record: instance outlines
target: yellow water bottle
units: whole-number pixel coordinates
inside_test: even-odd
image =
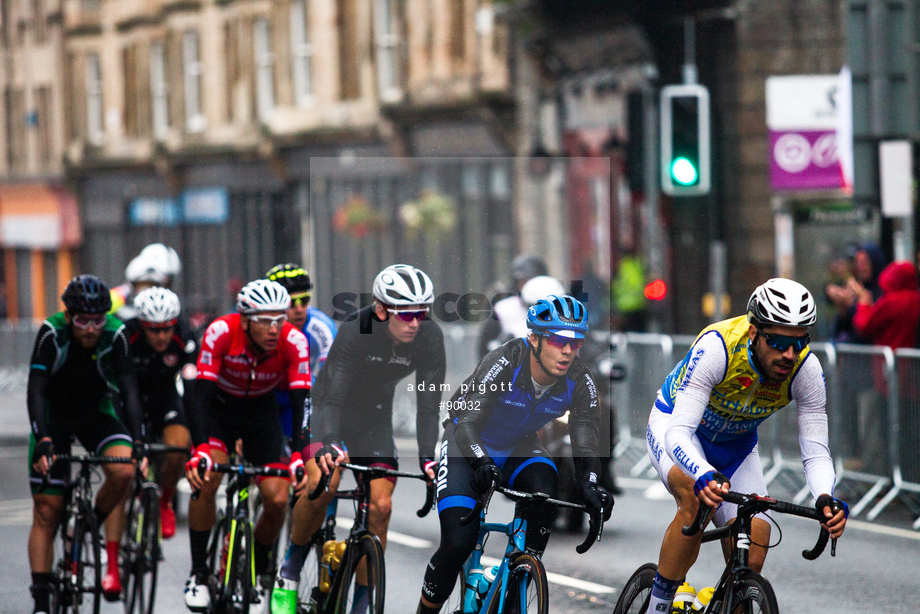
[[[330,563],[331,571],[336,571],[344,558],[345,551],[347,545],[345,540],[336,543],[332,549]]]
[[[685,581],[678,589],[672,602],[671,614],[681,614],[689,612],[696,595],[696,590]]]
[[[706,608],[710,601],[714,592],[714,587],[707,587],[700,590],[697,594],[692,605],[692,612],[701,612]]]
[[[319,588],[321,592],[328,593],[331,588],[331,563],[337,543],[333,540],[329,540],[323,544],[323,551],[320,562],[320,569]]]

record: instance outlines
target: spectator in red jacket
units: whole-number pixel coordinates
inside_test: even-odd
[[[918,273],[913,264],[905,261],[891,263],[883,269],[879,277],[879,285],[882,291],[881,296],[874,303],[870,292],[866,291],[860,292],[853,321],[855,331],[875,345],[886,345],[894,349],[902,347],[913,347],[916,341],[918,324],[920,320],[920,289],[918,289]]]

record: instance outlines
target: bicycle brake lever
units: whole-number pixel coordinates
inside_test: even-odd
[[[832,538],[831,543],[831,556],[834,557],[836,556],[836,552],[837,538]]]

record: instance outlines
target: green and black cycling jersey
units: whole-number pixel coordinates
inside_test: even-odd
[[[49,420],[77,421],[81,413],[98,411],[101,406],[115,415],[113,405],[100,403],[107,398],[121,405],[132,437],[136,440],[143,439],[142,415],[136,378],[123,323],[112,315],[108,315],[97,345],[89,351],[73,341],[70,327],[63,313],[57,313],[46,320],[39,329],[31,361],[27,393],[27,402],[32,433],[36,441],[50,435]]]

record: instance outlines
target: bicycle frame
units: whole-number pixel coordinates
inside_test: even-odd
[[[473,552],[463,565],[464,593],[462,605],[463,614],[476,614],[480,612],[486,612],[491,604],[498,586],[504,586],[508,579],[508,563],[517,552],[523,552],[526,538],[526,521],[522,518],[516,518],[510,523],[485,523],[485,509],[480,514],[481,522],[478,540]],[[489,533],[502,533],[508,536],[508,543],[494,580],[491,585],[478,610],[477,607],[478,591],[468,580],[473,570],[482,570],[481,558]],[[504,592],[499,598],[499,612],[503,612],[504,604]]]
[[[229,533],[229,546],[227,552],[227,561],[232,560],[235,554],[233,550],[236,532],[241,523],[249,523],[249,493],[250,479],[243,479],[243,474],[238,472],[230,474],[226,490],[227,501],[226,508],[230,524]],[[250,556],[250,569],[251,587],[256,585],[254,560]],[[231,565],[225,564],[223,583],[225,585],[230,582]]]

